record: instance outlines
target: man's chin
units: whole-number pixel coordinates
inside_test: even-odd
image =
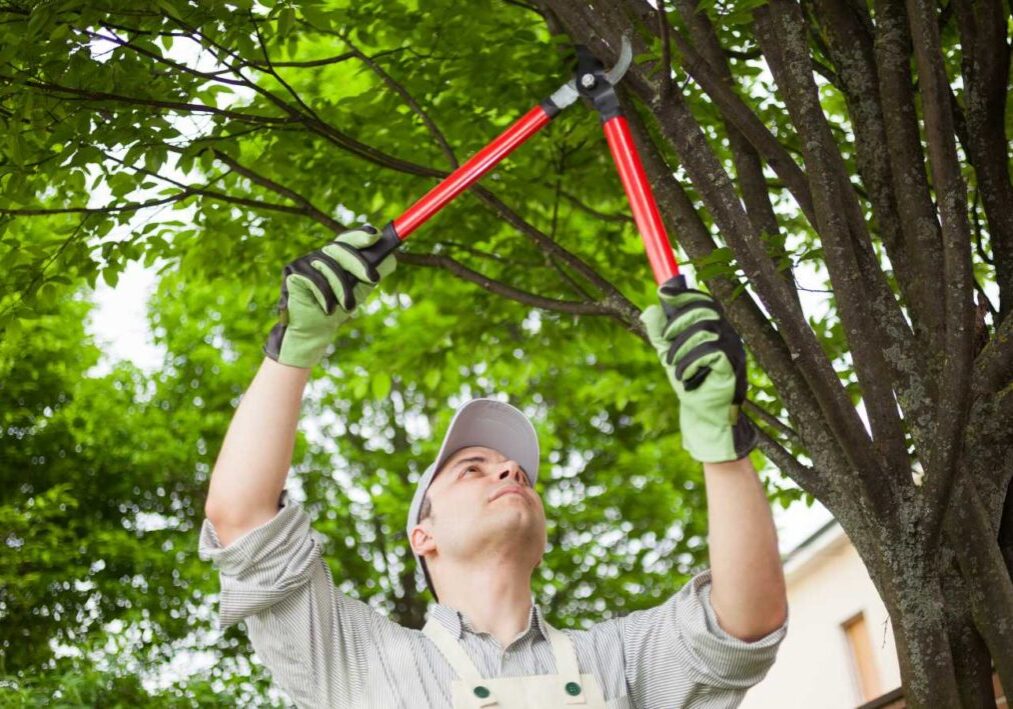
[[[545,521],[537,516],[534,510],[505,510],[489,519],[490,533],[496,536],[509,538],[525,544],[532,543],[539,539],[539,535],[544,535]]]

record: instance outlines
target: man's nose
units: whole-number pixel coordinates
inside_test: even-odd
[[[516,461],[509,460],[501,464],[504,466],[499,475],[499,479],[503,480],[509,478],[513,479],[521,485],[527,485],[527,478],[524,472]]]

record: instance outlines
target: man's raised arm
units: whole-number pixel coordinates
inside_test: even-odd
[[[755,641],[778,629],[786,621],[787,609],[785,581],[778,548],[776,531],[768,500],[753,464],[747,456],[736,461],[704,464],[708,505],[709,552],[712,577],[711,601],[719,623],[726,632],[745,641]]]
[[[215,527],[220,542],[224,547],[246,532],[270,520],[277,513],[279,496],[284,487],[291,461],[302,398],[311,370],[283,365],[266,357],[251,384],[243,396],[230,424],[212,474],[205,506],[205,515]]]
[[[720,626],[729,634],[746,641],[758,640],[782,626],[787,618],[786,590],[773,519],[763,487],[748,456],[758,437],[750,421],[739,412],[747,391],[746,355],[740,339],[725,319],[717,303],[706,293],[688,289],[681,283],[675,287],[662,286],[658,293],[664,308],[655,305],[646,309],[641,317],[680,401],[680,425],[683,445],[692,457],[704,464],[707,495],[711,573],[711,603]]]
[[[313,367],[320,361],[328,345],[335,339],[337,329],[382,277],[395,269],[394,256],[388,256],[375,269],[359,252],[381,238],[376,230],[370,226],[341,234],[335,241],[287,265],[283,271],[281,295],[278,305],[279,321],[270,332],[264,350],[266,357],[233,417],[214,468],[205,505],[205,516],[211,521],[223,546],[275,517],[290,465],[303,393]]]

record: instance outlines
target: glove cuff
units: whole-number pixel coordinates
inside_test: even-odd
[[[275,361],[279,360],[281,346],[283,341],[284,335],[287,325],[280,323],[274,325],[269,334],[263,349],[264,354]]]
[[[725,421],[724,425],[693,426],[694,412],[684,412],[680,417],[683,434],[682,443],[687,452],[696,460],[703,463],[718,463],[734,461],[745,457],[758,445],[758,433],[753,423],[745,416],[740,413],[735,423],[730,425]]]
[[[745,415],[740,412],[738,419],[731,430],[733,439],[733,446],[738,460],[745,457],[757,446],[759,438],[756,428],[750,420]]]
[[[263,348],[263,352],[266,356],[283,365],[297,368],[312,369],[321,361],[327,346],[327,342],[314,338],[302,337],[298,330],[290,330],[286,324],[280,322],[273,327]]]

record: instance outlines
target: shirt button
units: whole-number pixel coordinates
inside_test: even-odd
[[[578,696],[581,692],[581,686],[577,683],[572,681],[565,684],[565,690],[568,694],[572,696]]]
[[[490,689],[480,685],[475,687],[473,691],[476,696],[480,698],[487,698],[490,694]]]

